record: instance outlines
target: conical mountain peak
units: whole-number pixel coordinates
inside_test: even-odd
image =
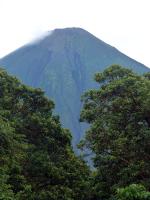
[[[40,87],[46,92],[47,96],[54,100],[56,105],[56,112],[60,115],[62,124],[67,128],[68,128],[73,132],[74,143],[78,143],[84,132],[86,126],[79,123],[80,112],[82,105],[80,99],[85,90],[96,87],[97,86],[93,79],[95,73],[103,70],[107,67],[113,64],[118,64],[132,69],[136,72],[143,73],[149,71],[147,67],[128,57],[113,47],[102,41],[83,29],[72,27],[74,28],[56,29],[49,32],[36,43],[31,43],[13,52],[0,60],[0,65],[14,75],[21,79],[24,83],[34,87]]]

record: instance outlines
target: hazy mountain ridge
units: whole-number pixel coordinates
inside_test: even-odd
[[[123,54],[113,47],[100,40],[85,30],[78,28],[67,28],[65,29],[56,29],[51,33],[42,39],[22,47],[10,54],[0,60],[0,64],[2,67],[7,69],[7,71],[21,79],[24,83],[34,87],[40,87],[45,90],[48,96],[55,101],[56,107],[56,112],[60,114],[61,120],[64,126],[72,131],[75,137],[74,143],[77,143],[83,134],[84,126],[78,123],[80,110],[82,105],[80,101],[80,97],[83,93],[86,90],[97,86],[93,79],[95,72],[101,71],[111,64],[119,64],[125,67],[130,67],[135,71],[141,73],[149,71],[147,67]]]

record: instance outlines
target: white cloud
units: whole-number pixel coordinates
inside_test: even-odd
[[[150,1],[148,0],[102,0],[12,0],[0,0],[0,57],[19,47],[46,31],[57,28],[72,27],[81,27],[87,30],[106,42],[114,46],[131,57],[150,66],[150,59],[149,55],[150,49],[150,36],[149,22],[150,16],[149,7]]]

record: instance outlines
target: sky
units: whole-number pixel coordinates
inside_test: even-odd
[[[77,27],[83,28],[107,43],[115,47],[125,54],[150,67],[150,0],[0,0],[0,58],[21,46],[29,42],[47,32],[56,28]]]

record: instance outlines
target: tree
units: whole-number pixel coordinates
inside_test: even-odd
[[[83,98],[84,105],[81,114],[81,120],[89,123],[90,127],[82,144],[83,146],[91,149],[94,154],[94,165],[97,170],[94,183],[95,191],[97,191],[98,197],[96,198],[107,199],[114,195],[117,188],[120,187],[126,186],[132,183],[142,183],[149,191],[150,189],[150,135],[150,84],[149,75],[141,76],[132,72],[131,70],[123,68],[117,65],[112,65],[101,73],[97,73],[95,76],[95,80],[99,83],[100,88],[86,92]]]
[[[82,199],[80,200],[88,199],[88,191],[90,190],[89,181],[90,175],[90,171],[85,162],[74,154],[71,144],[71,133],[66,129],[62,129],[58,116],[53,115],[54,103],[44,96],[44,92],[39,89],[33,89],[22,84],[15,78],[7,74],[4,70],[0,70],[0,151],[0,176],[1,180],[0,191],[0,199],[5,200],[7,199],[14,200],[44,200],[48,199],[55,200],[69,200]]]

